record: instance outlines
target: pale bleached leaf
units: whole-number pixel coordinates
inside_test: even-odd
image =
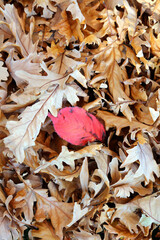
[[[34,26],[35,23],[34,18],[30,18],[30,29],[28,34],[25,33],[25,21],[22,20],[19,15],[17,10],[13,4],[6,4],[4,9],[1,8],[1,10],[4,16],[6,21],[2,22],[5,24],[7,24],[15,39],[16,39],[16,43],[13,43],[9,41],[5,42],[2,46],[2,50],[3,49],[10,47],[13,48],[18,46],[23,56],[26,57],[31,53],[36,53],[37,47],[37,42],[33,43],[32,41],[32,37]]]
[[[81,22],[85,20],[85,19],[81,11],[77,2],[77,0],[73,0],[75,1],[71,1],[71,2],[66,10],[71,12],[72,16],[73,16],[73,20],[77,19]]]
[[[86,207],[83,209],[81,209],[80,203],[79,205],[76,201],[74,205],[73,216],[72,221],[66,226],[70,227],[71,226],[83,217],[84,215],[88,213],[88,207]]]
[[[3,66],[4,62],[3,64],[3,61],[0,61],[0,74],[1,72],[0,77],[0,81],[3,80],[7,80],[7,79],[9,75],[9,74],[6,67]]]
[[[26,108],[19,117],[20,121],[8,121],[7,125],[6,126],[11,134],[3,140],[6,146],[7,147],[12,151],[16,158],[18,162],[23,162],[25,157],[25,153],[24,150],[31,146],[34,146],[36,138],[40,130],[41,126],[41,125],[45,120],[48,113],[48,109],[52,109],[52,103],[54,99],[54,95],[55,93],[53,90],[51,93],[47,93],[43,95],[40,99],[40,101],[31,106]]]
[[[88,164],[87,158],[85,158],[83,162],[80,174],[80,181],[83,193],[83,194],[87,192],[88,188],[89,177]]]
[[[17,71],[25,71],[27,75],[27,73],[28,73],[32,75],[33,73],[38,75],[39,77],[41,69],[40,64],[36,62],[37,63],[32,62],[36,55],[35,53],[31,53],[26,57],[21,59],[15,60],[13,60],[13,51],[10,51],[10,54],[6,60],[6,64],[10,73],[12,77],[16,82],[17,86],[21,88],[28,84],[29,80],[29,78],[27,79],[23,78],[23,74],[22,76],[16,74]]]
[[[116,206],[117,210],[115,212],[112,217],[112,221],[113,221],[117,218],[119,218],[121,223],[125,225],[133,235],[133,233],[138,233],[138,228],[139,226],[142,230],[143,228],[139,222],[140,218],[135,212],[137,208],[137,207],[129,203],[125,203],[127,204],[116,204]]]
[[[157,224],[160,224],[160,217],[159,213],[160,203],[160,193],[158,190],[158,192],[148,196],[141,198],[133,200],[132,203],[134,205],[137,207],[141,208],[145,214],[151,218],[152,218],[153,222]]]
[[[125,167],[138,160],[140,164],[139,167],[134,176],[137,177],[139,177],[143,175],[145,176],[145,180],[146,184],[148,184],[150,180],[154,182],[155,181],[154,174],[158,177],[160,176],[160,173],[158,165],[155,160],[153,156],[152,150],[150,145],[146,143],[145,144],[141,144],[137,143],[137,145],[132,148],[127,150],[128,155],[126,159],[121,166],[121,167]]]
[[[85,157],[91,157],[95,156],[97,151],[99,151],[102,147],[102,145],[100,144],[92,144],[94,145],[87,146],[79,150],[74,152],[75,151],[69,151],[67,147],[66,146],[62,146],[62,150],[58,157],[54,158],[52,161],[48,162],[47,162],[43,164],[39,167],[37,168],[35,172],[39,172],[42,169],[44,169],[48,167],[49,166],[56,165],[60,171],[62,171],[64,167],[63,164],[63,162],[70,166],[72,169],[73,171],[75,168],[75,160],[78,159]]]

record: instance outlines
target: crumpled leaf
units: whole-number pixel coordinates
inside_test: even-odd
[[[70,166],[73,171],[75,168],[75,160],[78,159],[85,157],[91,157],[97,154],[95,153],[102,148],[102,144],[92,144],[94,145],[87,146],[75,152],[73,151],[69,151],[67,147],[66,146],[62,146],[62,150],[58,157],[54,158],[49,162],[47,162],[42,165],[37,169],[36,168],[36,172],[41,171],[39,170],[44,169],[49,166],[56,165],[60,171],[62,171],[64,167],[63,164],[63,162]]]
[[[130,131],[133,131],[135,129],[139,129],[146,130],[155,134],[156,135],[158,133],[156,129],[156,128],[147,125],[139,122],[135,120],[135,119],[130,122],[129,120],[123,117],[117,116],[111,113],[106,111],[102,111],[98,110],[97,113],[97,117],[98,117],[104,120],[106,129],[107,130],[112,127],[113,127],[117,128],[116,133],[118,135],[119,135],[122,128],[126,127],[130,127]]]
[[[37,210],[35,214],[35,218],[38,222],[42,222],[46,219],[50,219],[53,226],[55,230],[56,235],[57,235],[61,238],[59,239],[63,239],[63,235],[62,231],[64,227],[68,227],[67,226],[71,221],[72,219],[73,203],[58,202],[54,197],[47,197],[45,193],[44,193],[40,190],[35,190],[36,195],[37,199]]]
[[[81,11],[77,2],[77,0],[73,1],[70,1],[70,3],[66,10],[71,12],[72,16],[73,16],[73,20],[77,19],[81,22],[83,22],[85,19],[82,13],[81,12]]]
[[[150,180],[154,182],[155,180],[153,173],[154,175],[155,173],[158,178],[160,175],[160,173],[159,168],[153,156],[152,150],[150,145],[147,143],[142,144],[138,143],[137,144],[137,145],[132,148],[127,150],[128,155],[126,159],[122,164],[121,167],[125,167],[138,160],[140,164],[138,169],[134,175],[134,177],[139,177],[143,175],[145,176],[145,183],[148,184]]]
[[[1,229],[0,234],[0,239],[12,240],[13,238],[16,239],[22,239],[22,237],[19,231],[20,230],[18,224],[17,225],[14,221],[13,222],[11,217],[7,211],[5,211],[5,208],[1,206],[0,215],[0,225]]]
[[[31,53],[36,53],[37,47],[37,42],[35,43],[32,42],[32,37],[34,26],[34,20],[32,17],[30,20],[30,33],[26,34],[25,31],[25,24],[23,20],[20,17],[17,10],[14,6],[15,5],[7,4],[6,3],[4,11],[2,8],[1,10],[3,13],[7,23],[12,33],[16,40],[16,44],[15,44],[11,42],[5,42],[7,43],[2,46],[2,49],[4,49],[7,47],[14,47],[18,46],[19,47],[21,51],[23,56],[26,57]]]
[[[6,62],[6,64],[12,77],[13,77],[16,82],[17,86],[20,88],[25,87],[27,85],[28,81],[23,78],[19,77],[16,75],[16,71],[22,70],[20,71],[26,71],[28,73],[33,74],[34,71],[34,74],[40,75],[41,68],[39,63],[33,63],[32,61],[35,56],[35,54],[33,53],[31,53],[26,57],[22,59],[17,60],[13,60],[13,52],[10,52],[10,54],[7,59]]]
[[[59,240],[59,237],[56,235],[54,230],[52,226],[49,222],[45,220],[45,221],[38,223],[38,222],[34,225],[38,228],[37,230],[33,229],[32,232],[33,237],[37,237],[42,239],[43,240],[49,239],[52,240]]]
[[[75,203],[74,206],[73,214],[73,218],[71,222],[67,225],[69,227],[76,223],[77,221],[81,219],[84,215],[88,213],[88,208],[86,207],[83,209],[81,209],[81,206],[77,203]]]
[[[160,223],[160,219],[159,212],[157,209],[159,209],[160,203],[160,197],[159,192],[153,194],[152,195],[137,199],[133,200],[133,202],[132,203],[136,205],[134,206],[140,207],[144,212],[146,214],[151,218],[152,218],[153,221],[158,224]]]
[[[127,204],[117,204],[116,206],[117,210],[115,212],[112,217],[112,222],[117,218],[119,218],[121,223],[125,225],[129,230],[132,233],[138,233],[138,228],[139,226],[142,230],[143,228],[139,222],[140,218],[135,212],[136,208],[136,207],[132,205],[125,203]]]

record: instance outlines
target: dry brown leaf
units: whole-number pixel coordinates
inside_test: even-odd
[[[32,238],[61,240],[80,239],[103,239],[146,240],[154,238],[155,231],[160,221],[158,214],[159,205],[160,175],[159,161],[160,149],[159,135],[160,121],[160,79],[159,56],[160,16],[160,0],[123,0],[99,0],[30,0],[0,1],[0,67],[1,71],[0,84],[0,209],[0,239],[15,239]],[[49,110],[53,115],[57,116],[57,111],[68,106],[77,106],[83,108],[97,116],[106,127],[106,138],[103,143],[88,143],[86,147],[72,145],[60,138],[56,133],[47,115]]]
[[[75,168],[75,160],[78,159],[86,157],[91,157],[95,156],[97,151],[98,151],[102,148],[102,144],[92,144],[94,145],[87,146],[79,150],[74,152],[75,151],[69,151],[67,147],[65,146],[62,147],[62,150],[58,157],[55,158],[49,162],[47,162],[40,166],[36,171],[37,172],[39,172],[41,170],[46,168],[47,167],[54,165],[56,165],[60,171],[62,171],[64,167],[63,164],[64,163],[70,166],[73,171]]]
[[[81,231],[73,231],[73,236],[76,237],[77,240],[86,240],[84,239],[93,240],[94,239],[95,240],[99,240],[102,238],[97,234],[93,234],[89,232],[85,231],[82,229],[79,230]]]
[[[150,180],[151,181],[154,182],[155,180],[153,173],[154,175],[155,173],[158,178],[160,176],[159,167],[154,158],[153,155],[151,147],[148,143],[144,143],[144,144],[137,143],[137,145],[127,150],[128,155],[124,162],[122,163],[121,167],[125,167],[138,160],[140,164],[138,170],[134,173],[134,177],[136,178],[141,176],[144,175],[145,177],[145,183],[148,184]]]
[[[54,230],[51,224],[46,220],[41,223],[36,222],[35,225],[38,229],[36,230],[32,230],[32,233],[33,237],[37,237],[43,240],[49,239],[52,240],[59,240],[59,237],[56,235]]]
[[[53,226],[55,230],[56,235],[58,235],[60,239],[63,239],[63,235],[62,231],[64,227],[68,227],[66,226],[71,222],[72,218],[73,207],[73,203],[58,202],[54,197],[47,197],[46,195],[46,191],[36,190],[35,189],[35,193],[37,198],[37,210],[35,214],[35,217],[36,221],[41,222],[42,222],[46,219],[50,219]]]
[[[19,116],[20,121],[8,121],[7,126],[11,134],[11,135],[4,139],[4,142],[7,147],[11,150],[16,157],[18,162],[23,162],[25,158],[25,154],[24,150],[31,146],[34,146],[36,138],[40,130],[41,126],[41,125],[45,120],[46,117],[48,113],[48,109],[53,110],[51,109],[54,99],[54,91],[52,92],[47,94],[40,99],[42,100],[29,107],[27,107],[23,113]],[[16,127],[16,132],[15,130]]]
[[[115,212],[112,217],[112,222],[117,218],[119,218],[120,222],[126,226],[129,230],[131,233],[137,233],[137,235],[139,231],[138,226],[143,232],[143,228],[139,222],[140,218],[138,215],[138,214],[135,213],[136,207],[133,206],[128,203],[124,203],[126,204],[116,204],[116,206],[117,210]]]
[[[6,24],[7,24],[14,37],[16,40],[16,44],[15,44],[11,42],[7,42],[2,45],[1,49],[4,49],[10,47],[16,47],[18,46],[23,56],[26,57],[31,53],[36,53],[37,47],[37,43],[33,43],[32,40],[32,35],[34,27],[34,18],[31,18],[30,21],[30,33],[28,34],[25,33],[25,21],[23,21],[23,18],[21,19],[16,8],[13,6],[15,5],[7,4],[4,10],[1,9],[2,13],[3,13],[6,20],[7,21],[3,23]]]
[[[0,234],[0,239],[12,240],[13,239],[18,239],[22,240],[22,231],[16,222],[13,221],[11,216],[10,215],[5,209],[5,208],[1,206],[0,215],[0,225],[1,229]]]
[[[0,104],[3,103],[3,102],[5,99],[7,95],[7,85],[6,80],[7,80],[9,75],[6,67],[3,67],[3,63],[4,62],[0,61],[0,69],[1,73],[0,80]]]
[[[160,222],[159,210],[158,212],[157,209],[159,209],[160,203],[160,197],[159,192],[156,193],[152,194],[152,195],[141,198],[136,199],[132,201],[133,204],[138,207],[142,209],[144,213],[148,215],[151,219],[152,217],[153,222],[157,223],[158,225]]]
[[[20,71],[19,70],[27,72],[27,73],[40,75],[41,68],[39,63],[33,63],[32,60],[37,56],[33,53],[31,53],[26,57],[22,59],[14,60],[13,57],[14,55],[13,50],[8,57],[6,61],[6,64],[12,77],[13,77],[16,82],[16,83],[19,88],[23,88],[28,84],[27,79],[25,82],[25,79],[17,76],[16,73],[16,71]]]
[[[157,131],[154,127],[143,124],[135,120],[130,121],[124,117],[115,116],[115,115],[111,113],[106,111],[102,111],[98,110],[97,113],[97,117],[99,117],[104,120],[106,129],[107,131],[110,128],[114,127],[118,130],[116,130],[116,134],[119,135],[122,128],[129,127],[131,132],[132,131],[135,129],[140,129],[145,131],[146,130],[157,135]]]

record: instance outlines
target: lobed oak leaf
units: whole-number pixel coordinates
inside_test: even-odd
[[[140,235],[139,231],[138,233],[131,233],[127,228],[127,227],[120,223],[119,223],[115,225],[116,224],[112,224],[108,222],[107,221],[108,225],[104,225],[104,228],[111,234],[115,234],[117,235],[116,239],[119,240],[117,239],[123,238],[123,240],[135,240],[138,236],[142,237],[142,238],[137,239],[140,240],[143,238],[142,236],[144,235],[140,236]]]
[[[83,34],[81,30],[81,26],[80,22],[77,19],[75,20],[74,21],[71,15],[68,16],[66,9],[61,12],[61,17],[59,21],[54,23],[54,25],[52,22],[52,30],[58,30],[58,33],[63,36],[64,36],[66,44],[68,45],[72,37],[73,37],[80,40],[80,42],[83,41]]]
[[[138,233],[139,231],[138,227],[140,227],[143,231],[143,226],[139,223],[140,217],[135,212],[136,208],[137,207],[129,203],[124,203],[126,204],[116,204],[116,205],[117,210],[115,212],[112,216],[111,222],[112,220],[112,222],[117,218],[119,218],[120,222],[126,226],[132,234],[134,233]]]
[[[145,183],[148,184],[150,180],[153,182],[155,181],[154,173],[158,178],[160,175],[160,173],[158,165],[155,160],[152,151],[151,146],[147,143],[142,144],[138,143],[137,144],[137,145],[130,149],[126,150],[128,154],[127,158],[125,160],[122,164],[121,167],[125,167],[138,160],[140,165],[139,166],[138,170],[135,172],[134,177],[139,177],[143,175],[145,176]]]
[[[84,217],[84,215],[88,213],[89,209],[90,208],[86,207],[82,209],[81,208],[80,204],[79,204],[76,202],[75,201],[73,212],[73,216],[72,221],[66,226],[69,227],[70,227],[83,217]]]
[[[96,234],[92,234],[91,232],[85,231],[82,229],[78,229],[81,231],[75,231],[74,229],[73,234],[73,235],[76,239],[77,240],[87,240],[85,239],[90,240],[101,240],[101,239],[100,235]]]
[[[52,6],[51,2],[48,0],[42,0],[44,1],[38,0],[34,0],[32,4],[32,12],[34,8],[37,7],[37,8],[40,7],[43,9],[43,15],[42,13],[41,17],[47,18],[47,19],[52,17],[53,13],[54,13],[53,10],[56,11],[56,8]]]
[[[109,165],[110,169],[111,179],[112,179],[111,184],[111,188],[113,188],[115,196],[117,197],[124,198],[130,197],[130,194],[136,192],[138,192],[140,196],[145,196],[146,194],[150,194],[152,191],[152,183],[150,186],[150,183],[147,187],[143,187],[142,184],[145,179],[143,175],[137,178],[132,170],[120,171],[119,172],[118,165],[118,160],[117,158],[113,158]]]
[[[59,202],[53,197],[48,197],[47,198],[46,193],[41,192],[41,190],[35,190],[37,201],[37,210],[35,214],[35,217],[36,221],[41,222],[42,222],[46,219],[50,219],[53,226],[55,230],[56,235],[58,235],[60,239],[63,239],[63,232],[62,232],[64,227],[68,227],[66,226],[71,222],[72,218],[73,207],[73,203]]]
[[[40,75],[41,68],[39,63],[36,63],[32,62],[36,55],[35,53],[31,53],[26,57],[22,59],[17,60],[13,60],[14,55],[13,51],[14,50],[10,51],[10,54],[6,60],[6,64],[10,73],[12,77],[16,82],[17,86],[20,88],[24,88],[28,83],[27,79],[25,79],[22,77],[17,75],[16,72],[19,71],[25,71],[27,73]]]
[[[16,43],[8,42],[4,43],[1,49],[10,48],[19,47],[21,52],[24,57],[26,57],[31,53],[36,53],[37,49],[37,46],[38,42],[33,43],[32,41],[32,37],[35,21],[34,23],[34,18],[31,18],[30,21],[30,31],[27,35],[25,32],[25,22],[22,17],[21,19],[20,17],[17,10],[14,5],[8,4],[6,4],[4,9],[1,9],[2,12],[6,20],[7,21],[3,23],[8,25],[16,41]]]
[[[81,24],[85,19],[81,11],[77,2],[77,0],[73,1],[73,0],[68,1],[70,2],[68,7],[65,9],[68,11],[70,11],[73,17],[73,20],[78,19],[80,22]]]
[[[54,91],[50,93],[47,93],[40,98],[40,101],[31,106],[26,108],[19,117],[20,121],[8,121],[7,125],[6,125],[10,133],[10,135],[3,140],[5,144],[13,153],[15,155],[18,162],[23,162],[25,158],[25,149],[26,149],[31,146],[34,146],[36,138],[40,130],[42,122],[43,124],[46,118],[49,108],[52,112],[52,103],[54,99]]]
[[[0,213],[0,229],[1,227],[0,235],[0,239],[4,240],[2,239],[9,240],[18,239],[22,240],[22,232],[20,228],[16,222],[14,222],[12,218],[8,212],[6,211],[5,207],[1,206]]]
[[[160,199],[159,190],[158,192],[142,198],[138,198],[133,200],[132,203],[134,205],[137,207],[141,208],[145,214],[147,214],[151,219],[152,217],[153,222],[157,224],[159,224],[160,222],[160,218],[159,211],[156,210],[159,209],[160,205]]]
[[[99,31],[96,34],[97,37],[101,38],[105,36],[107,33],[107,35],[111,35],[113,36],[117,34],[117,31],[115,27],[116,22],[114,21],[116,20],[114,12],[108,9],[104,8],[103,10],[99,12],[99,18],[101,18],[100,23],[103,24]]]
[[[32,222],[34,216],[33,207],[35,201],[36,203],[36,198],[34,192],[30,189],[25,186],[24,185],[24,189],[18,191],[15,196],[12,200],[12,207],[16,210],[14,211],[18,210],[19,215],[24,213],[25,223],[29,223],[28,224]]]
[[[36,237],[41,239],[42,240],[47,240],[45,239],[52,240],[59,240],[59,237],[56,235],[54,230],[52,226],[49,221],[45,220],[46,221],[41,222],[43,223],[39,222],[41,223],[37,222],[35,223],[35,227],[39,228],[37,230],[33,229],[32,232],[32,236],[36,238]]]
[[[58,157],[54,158],[49,162],[44,163],[44,164],[37,168],[35,172],[37,172],[50,166],[55,165],[57,166],[60,171],[63,171],[64,165],[63,167],[63,162],[70,166],[73,171],[75,168],[75,161],[76,159],[80,159],[86,157],[91,157],[95,156],[97,151],[98,151],[102,148],[102,144],[92,144],[94,145],[87,146],[79,150],[74,152],[75,151],[68,151],[68,149],[66,146],[62,146],[62,150]]]
[[[149,126],[146,124],[144,124],[136,120],[135,119],[130,122],[129,120],[124,117],[117,116],[111,113],[106,111],[102,111],[98,110],[97,113],[97,117],[98,117],[104,120],[106,129],[107,130],[112,127],[114,127],[118,130],[116,130],[116,134],[119,135],[122,128],[127,127],[129,127],[131,132],[136,129],[146,130],[151,133],[157,135],[158,133],[157,129],[153,126]]]

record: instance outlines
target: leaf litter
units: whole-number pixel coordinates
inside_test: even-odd
[[[21,239],[54,239],[59,240],[106,239],[151,239],[160,223],[159,213],[160,203],[160,132],[160,87],[159,83],[160,71],[159,63],[160,35],[159,18],[160,14],[159,1],[103,0],[63,0],[27,1],[18,0],[16,1],[0,1],[0,206],[0,239],[14,240]],[[48,114],[59,121],[58,116],[69,109],[79,109],[75,115],[70,112],[68,124],[61,119],[62,127],[58,125],[59,132],[54,127]],[[103,134],[97,137],[101,128]],[[76,126],[76,136],[74,131]]]

